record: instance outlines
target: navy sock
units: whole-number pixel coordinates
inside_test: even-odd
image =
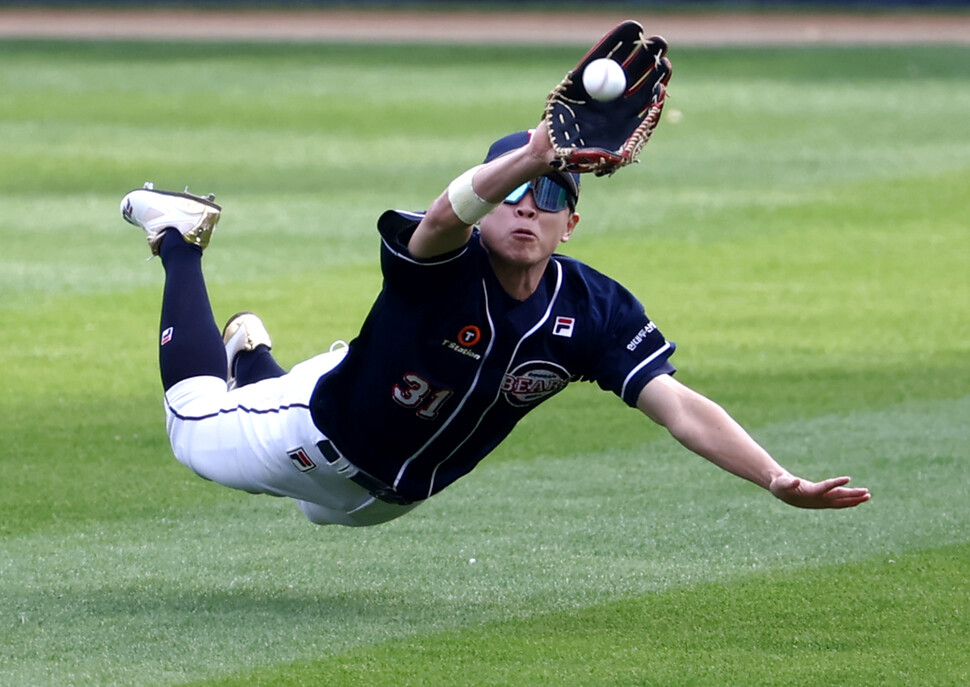
[[[234,373],[237,388],[245,385],[286,374],[286,372],[274,359],[269,348],[264,345],[259,345],[252,351],[243,351],[236,355],[234,362]]]
[[[197,376],[213,376],[226,379],[227,371],[226,357],[221,331],[215,321],[206,288],[201,265],[202,251],[197,247],[187,243],[171,228],[161,243],[160,254],[166,275],[161,312],[159,362],[163,387],[166,391],[182,380]]]

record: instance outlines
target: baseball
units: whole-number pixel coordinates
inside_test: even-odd
[[[582,77],[584,87],[591,97],[599,101],[610,101],[619,97],[626,87],[626,78],[622,67],[612,59],[602,58],[591,61],[586,67]]]

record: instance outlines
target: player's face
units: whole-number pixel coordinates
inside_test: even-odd
[[[556,250],[559,244],[569,239],[580,217],[568,207],[554,212],[542,210],[538,207],[531,188],[516,202],[503,202],[493,212],[482,219],[479,224],[483,243],[493,257],[507,264],[526,268],[545,262]]]

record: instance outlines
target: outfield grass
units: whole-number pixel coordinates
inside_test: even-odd
[[[964,685],[970,682],[970,464],[970,253],[966,193],[970,183],[970,49],[946,47],[676,50],[667,116],[639,166],[584,183],[581,224],[567,251],[616,276],[639,295],[666,335],[678,343],[679,378],[722,402],[785,464],[811,478],[846,473],[873,490],[874,501],[850,512],[797,512],[687,453],[640,416],[588,384],[569,389],[540,409],[477,471],[399,522],[364,530],[314,528],[287,502],[238,494],[196,479],[170,457],[164,433],[154,349],[162,272],[137,234],[117,215],[120,196],[142,182],[217,194],[225,215],[204,261],[218,317],[251,308],[264,316],[287,366],[353,335],[380,285],[374,220],[385,207],[421,208],[501,134],[535,123],[543,94],[575,59],[574,49],[85,44],[6,42],[0,88],[0,370],[0,685],[66,685]]]

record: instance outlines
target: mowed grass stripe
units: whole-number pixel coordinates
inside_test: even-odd
[[[396,640],[322,659],[242,673],[225,678],[186,683],[185,687],[228,687],[237,685],[430,686],[504,687],[508,685],[583,687],[717,685],[721,687],[822,687],[852,684],[909,687],[961,687],[970,681],[970,626],[965,615],[970,599],[964,575],[970,560],[970,545],[959,545],[883,556],[858,563],[751,575],[727,583],[703,584],[591,606],[575,612],[545,614],[435,635]]]

